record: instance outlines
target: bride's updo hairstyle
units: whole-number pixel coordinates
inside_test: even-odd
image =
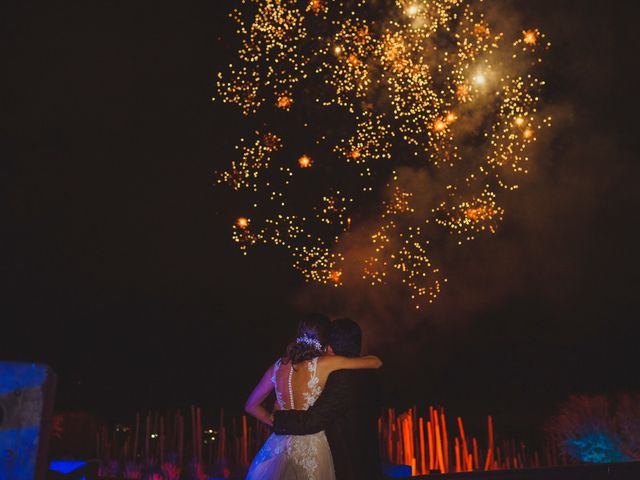
[[[287,347],[285,356],[282,362],[287,363],[291,362],[294,365],[303,361],[312,359],[321,355],[324,351],[327,341],[330,324],[330,319],[323,315],[317,314],[307,316],[300,321],[297,328],[297,338]]]

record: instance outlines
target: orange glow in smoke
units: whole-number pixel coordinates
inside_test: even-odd
[[[366,39],[369,34],[369,30],[367,25],[362,26],[358,31],[358,39],[359,43],[361,43],[366,40]]]
[[[278,98],[276,103],[276,107],[286,110],[290,108],[293,102],[293,101],[290,97],[286,96],[283,95]]]
[[[307,155],[302,155],[298,160],[298,161],[300,168],[309,168],[313,164],[313,160]]]
[[[361,65],[362,61],[354,54],[350,54],[348,58],[348,62],[353,66],[356,67],[360,65]]]
[[[318,14],[323,13],[327,11],[327,7],[326,2],[325,0],[311,0],[308,6],[307,10],[311,11],[315,14]]]
[[[330,273],[330,280],[337,284],[339,283],[342,275],[342,272],[337,270],[335,270]]]
[[[479,23],[475,25],[474,29],[474,33],[478,36],[489,35],[490,31],[487,25],[483,23]]]
[[[532,130],[528,128],[523,132],[524,138],[528,139],[532,138],[534,133],[533,130]]]
[[[528,45],[536,45],[538,37],[538,33],[534,30],[523,31],[524,41],[524,43]]]
[[[435,132],[439,133],[444,131],[446,129],[447,125],[447,124],[444,120],[440,119],[438,119],[434,124],[433,128]]]
[[[483,207],[472,208],[468,208],[465,212],[465,216],[469,219],[473,221],[478,221],[488,219],[493,217],[495,213],[495,210],[489,207],[481,206]]]
[[[462,85],[458,85],[456,90],[456,94],[460,101],[465,102],[469,100],[470,98],[471,89],[469,85],[465,84],[460,84]]]
[[[248,226],[250,221],[248,218],[244,217],[239,217],[236,222],[236,224],[239,228],[244,229],[246,229]]]

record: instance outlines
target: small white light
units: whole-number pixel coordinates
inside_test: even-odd
[[[486,84],[486,76],[482,73],[477,73],[473,78],[474,83],[477,85],[481,86]]]

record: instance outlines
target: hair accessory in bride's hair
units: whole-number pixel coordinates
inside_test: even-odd
[[[299,337],[296,339],[296,343],[302,343],[313,347],[318,350],[322,350],[322,344],[316,339],[310,337],[306,335],[302,335],[304,336]]]

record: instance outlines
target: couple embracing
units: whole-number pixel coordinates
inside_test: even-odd
[[[340,319],[332,322],[325,316],[313,315],[299,322],[297,339],[288,346],[285,355],[269,368],[251,394],[245,405],[246,411],[261,421],[273,427],[274,431],[253,460],[246,478],[250,480],[375,480],[382,478],[377,435],[378,401],[380,390],[377,369],[383,364],[376,356],[361,356],[362,331],[356,323],[349,319]],[[261,404],[274,389],[276,400],[273,415]]]

